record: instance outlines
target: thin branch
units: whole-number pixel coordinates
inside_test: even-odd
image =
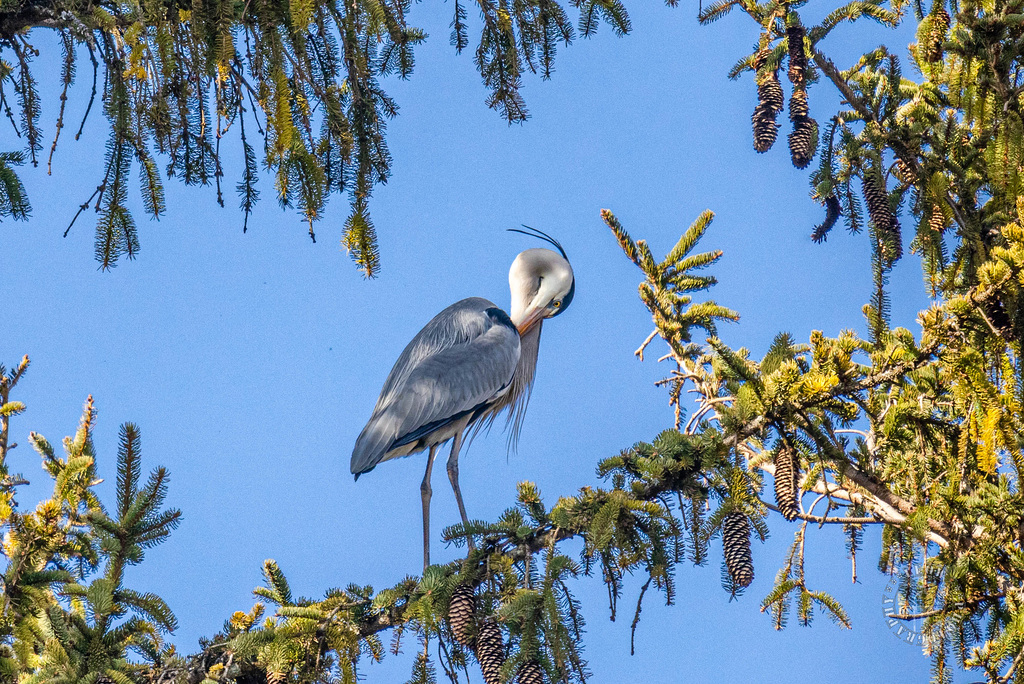
[[[62,236],[66,238],[77,219],[81,213],[89,208],[93,199],[99,194],[104,187],[104,185],[99,185],[94,191],[87,201],[79,206],[79,208],[64,232]]]
[[[91,92],[89,101],[85,112],[81,121],[80,126],[75,136],[76,141],[80,139],[86,122],[96,97],[98,72],[99,68],[93,46],[90,42],[88,45],[90,59],[93,66],[93,75]]]
[[[651,343],[658,334],[658,330],[656,329],[650,333],[650,334],[646,339],[634,353],[634,355],[638,357],[640,361],[644,361],[644,351],[647,346]]]
[[[821,516],[803,513],[797,513],[797,518],[806,521],[824,524],[857,524],[861,525],[868,524],[885,524],[885,521],[874,517],[825,516]],[[779,508],[767,501],[761,500],[761,504],[773,511],[780,512]]]

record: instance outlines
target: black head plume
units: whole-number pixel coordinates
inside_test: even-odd
[[[568,261],[567,255],[561,244],[555,239],[549,235],[538,229],[533,228],[529,226],[523,225],[526,230],[515,228],[506,229],[510,232],[514,232],[537,238],[552,244],[558,250],[562,257]]]

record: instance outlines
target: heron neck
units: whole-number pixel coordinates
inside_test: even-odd
[[[542,325],[542,320],[520,337],[520,356],[512,379],[507,401],[509,407],[508,422],[509,433],[508,437],[510,450],[514,450],[518,442],[530,397],[534,380],[538,356]]]

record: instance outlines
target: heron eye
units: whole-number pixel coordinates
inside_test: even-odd
[[[552,305],[554,308],[558,308],[561,306],[561,302],[559,301],[554,301],[553,300]]]

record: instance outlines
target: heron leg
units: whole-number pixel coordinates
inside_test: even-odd
[[[430,506],[430,501],[432,493],[430,481],[433,463],[436,455],[437,445],[434,445],[429,448],[428,458],[424,477],[420,487],[421,491],[423,532],[423,545],[424,571],[430,564],[430,534],[429,530]]]
[[[463,431],[461,431],[454,436],[450,457],[447,464],[447,470],[449,477],[456,499],[464,528],[468,528],[469,521],[466,512],[462,498],[458,478],[459,471],[458,466],[458,459],[463,439]],[[471,537],[467,537],[468,544],[471,551],[475,548],[474,543]]]

